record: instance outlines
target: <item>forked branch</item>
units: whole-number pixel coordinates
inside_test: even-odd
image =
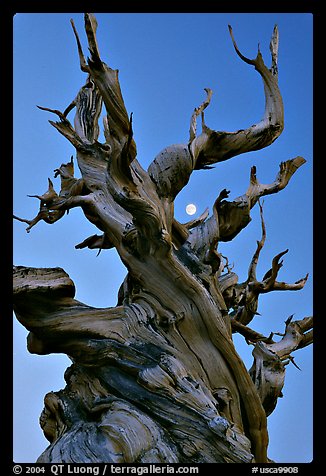
[[[251,167],[250,184],[245,194],[240,196],[233,201],[226,200],[230,192],[225,189],[221,191],[214,204],[213,209],[213,214],[206,220],[202,222],[191,230],[187,242],[202,260],[207,252],[216,248],[218,242],[223,241],[230,241],[243,229],[251,222],[250,212],[252,207],[256,204],[260,197],[276,193],[285,188],[292,176],[305,161],[302,157],[297,157],[280,164],[280,169],[275,180],[270,184],[260,184],[257,179],[256,174],[256,167]],[[264,236],[265,232],[263,223],[263,236],[253,259],[257,260],[265,239]],[[254,267],[252,273],[256,269],[253,263]]]
[[[212,95],[212,89],[206,88],[206,99],[194,111],[191,117],[189,141],[187,145],[179,144],[167,147],[160,152],[149,167],[148,171],[157,188],[158,194],[162,197],[172,202],[183,187],[187,184],[194,169],[208,169],[214,164],[228,159],[237,155],[267,147],[281,134],[284,126],[284,115],[282,98],[278,87],[277,70],[278,30],[275,26],[270,45],[272,60],[272,65],[270,70],[265,66],[260,50],[255,60],[250,60],[241,54],[234,40],[231,27],[230,32],[237,54],[247,63],[253,65],[263,79],[265,95],[265,110],[263,119],[256,124],[246,129],[242,129],[235,132],[215,131],[206,126],[204,119],[204,111],[210,103]],[[197,119],[200,114],[202,121],[202,133],[197,136]]]
[[[34,218],[30,220],[18,217],[14,214],[14,219],[29,224],[25,231],[30,232],[31,228],[36,225],[40,220],[50,224],[54,223],[64,216],[65,212],[70,209],[79,206],[84,206],[90,203],[88,192],[85,186],[83,179],[76,179],[74,176],[73,158],[71,156],[71,161],[65,164],[61,164],[59,168],[54,170],[54,177],[60,176],[61,182],[61,188],[59,194],[54,190],[53,184],[50,178],[48,178],[48,190],[42,195],[28,195],[29,197],[33,197],[40,200],[40,206],[38,214]]]
[[[292,321],[292,315],[285,322],[285,332],[281,340],[277,342],[273,341],[272,338],[260,338],[253,349],[254,363],[250,370],[250,373],[255,384],[265,410],[267,416],[273,411],[277,403],[277,399],[282,396],[282,389],[284,384],[285,374],[285,366],[290,362],[297,366],[294,362],[293,356],[291,354],[296,350],[304,347],[312,342],[312,336],[313,318],[309,317],[296,321]]]
[[[277,254],[273,259],[271,268],[266,272],[261,281],[257,280],[256,270],[260,254],[266,239],[266,229],[263,214],[263,208],[261,203],[259,203],[261,220],[262,234],[261,240],[257,241],[257,246],[249,266],[247,280],[238,284],[238,280],[234,278],[234,273],[230,272],[218,278],[222,286],[223,295],[228,309],[233,309],[230,313],[231,323],[235,321],[243,325],[249,324],[256,315],[259,315],[258,308],[259,295],[272,291],[287,290],[297,291],[303,288],[308,278],[308,273],[305,277],[293,283],[278,282],[277,278],[279,271],[283,265],[283,260],[279,259],[286,254],[288,250],[283,251]],[[232,323],[233,332],[241,332],[242,327]]]
[[[236,51],[240,58],[248,64],[253,65],[263,79],[265,95],[265,110],[263,119],[256,124],[246,129],[233,132],[220,132],[212,130],[203,123],[203,130],[202,134],[190,142],[190,146],[192,154],[196,162],[195,168],[204,168],[210,165],[230,158],[243,153],[261,149],[271,144],[282,132],[284,125],[284,114],[282,98],[278,87],[277,68],[278,32],[277,27],[275,26],[271,42],[272,64],[271,70],[267,68],[259,50],[255,59],[249,59],[242,55],[238,48],[233,36],[232,28],[229,26],[230,34]]]

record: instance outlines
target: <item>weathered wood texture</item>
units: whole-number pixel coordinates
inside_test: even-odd
[[[207,213],[187,224],[181,224],[174,218],[174,199],[187,183],[193,171],[247,152],[269,146],[283,131],[283,106],[277,79],[278,32],[276,27],[271,40],[272,67],[268,70],[259,51],[254,61],[241,55],[230,31],[237,55],[247,63],[254,66],[263,81],[266,99],[264,119],[252,127],[231,133],[211,130],[204,122],[204,110],[209,104],[212,92],[208,88],[206,100],[195,110],[190,121],[189,143],[170,146],[160,152],[146,171],[137,160],[132,130],[132,118],[126,111],[119,84],[118,73],[102,62],[96,40],[96,18],[91,14],[85,14],[85,28],[91,57],[86,61],[74,24],[81,68],[87,75],[86,83],[63,113],[57,110],[41,108],[58,116],[59,121],[50,123],[73,144],[82,179],[75,179],[73,160],[60,166],[54,173],[61,178],[61,190],[57,194],[50,179],[48,189],[43,195],[35,195],[40,201],[40,209],[34,220],[15,218],[28,224],[27,232],[41,219],[52,224],[73,207],[81,207],[85,215],[103,234],[89,236],[75,248],[115,248],[129,272],[120,288],[117,307],[101,309],[90,307],[74,299],[75,289],[71,278],[60,268],[43,269],[17,266],[14,271],[14,310],[19,321],[29,330],[28,347],[30,352],[40,354],[64,352],[73,360],[65,375],[66,386],[62,391],[47,394],[40,422],[50,445],[39,458],[38,462],[266,462],[268,441],[266,416],[272,412],[282,391],[286,363],[294,350],[312,342],[312,317],[287,322],[284,336],[278,342],[247,327],[256,314],[259,295],[274,290],[297,290],[304,286],[307,276],[293,284],[276,281],[284,251],[274,258],[270,269],[260,282],[256,276],[256,265],[265,240],[265,229],[261,205],[262,236],[249,268],[247,281],[240,283],[217,248],[219,242],[231,240],[250,222],[250,210],[262,196],[281,191],[305,160],[299,156],[282,163],[274,181],[267,185],[260,184],[252,167],[248,190],[232,202],[227,200],[228,191],[223,189],[215,202],[211,217]],[[252,369],[247,371],[233,344],[232,334],[239,331],[254,347]],[[99,129],[98,121],[103,104],[107,112],[104,123],[105,143],[98,142]],[[201,114],[203,131],[197,136],[197,119]],[[74,127],[66,117],[73,108],[75,112]]]

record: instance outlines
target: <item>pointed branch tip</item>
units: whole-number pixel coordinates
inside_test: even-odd
[[[228,27],[232,42],[235,50],[238,55],[243,61],[247,63],[247,64],[256,65],[256,60],[253,60],[246,57],[241,53],[238,47],[234,37],[233,32],[231,25],[228,25]],[[258,53],[260,53],[259,50],[259,44],[258,47]]]
[[[287,318],[285,322],[286,326],[288,326],[292,320],[294,316],[294,314],[291,315]]]

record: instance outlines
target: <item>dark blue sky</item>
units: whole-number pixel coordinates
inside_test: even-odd
[[[283,331],[285,318],[294,313],[297,320],[312,313],[312,184],[313,163],[312,134],[312,46],[313,18],[311,14],[202,14],[96,14],[98,22],[98,41],[102,59],[113,68],[118,68],[121,88],[128,113],[133,112],[133,126],[139,161],[145,169],[161,149],[174,143],[188,143],[190,115],[204,98],[204,87],[213,89],[213,98],[205,114],[206,124],[214,130],[234,131],[250,126],[263,118],[264,98],[261,78],[253,67],[242,62],[234,52],[227,25],[231,24],[239,48],[246,57],[256,57],[258,42],[266,64],[270,65],[269,43],[275,22],[280,31],[279,64],[279,82],[285,106],[285,130],[278,140],[266,149],[242,155],[217,165],[213,170],[195,172],[189,183],[176,200],[175,212],[177,220],[188,221],[185,209],[187,203],[196,203],[198,215],[207,207],[211,208],[220,191],[225,188],[231,191],[230,200],[243,194],[248,186],[251,165],[256,165],[258,179],[265,184],[275,180],[280,162],[302,155],[308,162],[298,170],[285,190],[265,198],[264,209],[267,237],[258,268],[258,276],[262,277],[269,268],[273,257],[289,247],[279,279],[291,283],[310,273],[309,281],[301,292],[276,292],[260,297],[259,314],[252,324],[253,328],[266,334]],[[82,14],[28,14],[14,16],[14,213],[25,218],[32,218],[38,211],[38,201],[25,195],[43,193],[47,188],[47,177],[52,178],[58,191],[59,179],[53,179],[53,170],[76,154],[74,149],[47,121],[55,117],[35,107],[39,105],[64,111],[86,80],[80,69],[77,50],[70,23],[73,18],[87,52]],[[74,246],[96,231],[79,210],[75,209],[53,226],[41,222],[27,234],[22,223],[14,222],[14,262],[18,265],[41,267],[60,266],[67,271],[76,284],[78,300],[94,306],[115,306],[118,289],[125,276],[125,270],[114,250],[104,251],[96,258],[96,250],[75,250]],[[38,422],[45,393],[64,387],[63,374],[70,361],[66,356],[32,356],[26,350],[26,331],[16,320],[14,324],[15,404],[14,449],[16,462],[34,462],[47,445]],[[279,462],[303,462],[312,460],[312,348],[297,351],[295,356],[301,372],[291,364],[287,366],[284,396],[269,419],[270,440],[269,457]],[[240,281],[245,280],[249,263],[261,233],[258,207],[252,211],[252,221],[233,242],[220,244],[219,249],[233,264]],[[236,336],[236,346],[250,368],[252,361],[252,349]]]

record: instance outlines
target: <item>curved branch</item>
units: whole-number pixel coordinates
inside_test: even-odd
[[[13,218],[21,222],[29,224],[28,225],[27,229],[26,227],[26,232],[29,233],[32,227],[34,227],[39,221],[43,221],[48,224],[52,224],[54,223],[64,216],[65,211],[59,210],[55,212],[51,211],[45,206],[41,205],[38,213],[32,220],[21,218],[13,214]]]
[[[211,164],[223,161],[240,154],[264,148],[271,144],[282,132],[284,125],[284,115],[282,98],[278,86],[277,71],[278,30],[275,25],[270,45],[272,57],[272,66],[270,71],[265,65],[259,51],[255,60],[250,60],[241,54],[234,40],[232,30],[229,25],[231,37],[237,53],[243,61],[254,66],[263,79],[265,95],[265,110],[263,119],[258,123],[248,128],[233,132],[215,131],[206,126],[204,122],[204,110],[210,103],[212,92],[210,88],[205,88],[207,96],[201,105],[194,110],[190,123],[190,136],[188,146],[180,145],[173,145],[160,152],[148,169],[150,176],[157,186],[159,195],[173,199],[187,183],[193,170],[211,168]],[[202,120],[202,133],[196,137],[197,123],[197,117],[201,114]]]
[[[260,253],[265,243],[266,237],[266,230],[264,221],[262,204],[259,201],[262,232],[261,240],[257,241],[257,247],[250,263],[246,281],[239,283],[235,274],[229,271],[219,278],[222,293],[228,309],[234,309],[230,314],[231,319],[231,323],[240,323],[240,330],[236,330],[236,324],[232,326],[233,331],[241,333],[242,325],[246,325],[251,322],[255,315],[260,315],[257,311],[258,307],[258,300],[260,295],[269,292],[277,290],[299,290],[303,288],[308,278],[309,274],[294,283],[277,282],[276,280],[278,273],[284,262],[279,259],[286,254],[288,250],[283,251],[275,256],[272,261],[272,267],[267,271],[261,281],[257,280],[256,270]]]
[[[296,321],[292,321],[292,315],[285,322],[286,328],[282,338],[279,342],[275,342],[270,338],[260,338],[253,351],[254,362],[249,372],[254,382],[266,412],[267,416],[272,413],[277,403],[277,399],[282,396],[282,389],[284,384],[285,374],[285,365],[290,361],[295,364],[291,353],[296,350],[312,343],[312,336],[313,318],[309,317]]]
[[[40,206],[38,214],[34,218],[30,220],[21,218],[13,214],[13,218],[17,220],[28,224],[29,225],[26,229],[27,233],[29,233],[32,227],[36,225],[39,221],[43,221],[49,224],[53,224],[64,216],[65,210],[58,210],[54,211],[50,209],[51,206],[61,200],[59,195],[54,190],[52,181],[48,177],[48,182],[49,186],[47,191],[42,195],[28,195],[29,197],[38,198],[40,201]]]
[[[247,282],[250,286],[252,292],[257,294],[261,294],[276,290],[301,290],[304,286],[308,278],[309,274],[307,273],[305,277],[300,279],[294,283],[290,284],[291,283],[280,282],[276,281],[277,276],[280,269],[283,265],[283,260],[279,261],[281,257],[285,255],[288,251],[288,249],[282,252],[281,252],[274,257],[272,261],[272,266],[269,271],[265,274],[262,281],[255,279],[251,281],[247,280]]]
[[[92,144],[98,139],[99,133],[99,128],[98,121],[101,113],[102,105],[102,98],[94,82],[89,75],[85,85],[80,90],[77,96],[73,102],[74,102],[76,109],[74,124],[75,131],[84,142]]]
[[[280,191],[286,187],[294,173],[296,172],[299,167],[300,167],[307,162],[302,156],[298,156],[294,158],[280,163],[279,167],[279,171],[274,181],[270,184],[262,184],[257,180],[256,173],[256,168],[254,165],[251,169],[250,180],[250,184],[244,196],[238,198],[237,201],[248,200],[251,208],[255,205],[260,197],[265,196],[276,193]]]
[[[59,196],[54,189],[52,181],[48,178],[49,188],[43,195],[28,195],[29,197],[38,198],[40,201],[40,208],[38,214],[31,220],[19,218],[14,214],[14,219],[28,224],[29,226],[25,229],[29,233],[32,227],[42,220],[48,224],[52,224],[62,218],[67,210],[74,207],[90,205],[92,203],[83,179],[75,179],[74,174],[73,157],[71,157],[71,161],[65,164],[61,164],[59,168],[54,170],[54,177],[60,176],[61,180],[61,188],[59,194]]]
[[[248,272],[248,282],[256,280],[256,270],[260,253],[265,243],[266,237],[266,229],[264,220],[263,215],[263,207],[261,203],[259,202],[260,215],[261,221],[262,235],[261,239],[257,242],[257,247],[250,264]]]
[[[85,23],[85,28],[87,36],[89,48],[91,56],[88,60],[88,71],[96,85],[101,95],[107,111],[107,120],[108,126],[112,139],[116,141],[123,146],[128,135],[130,126],[128,114],[125,107],[118,78],[118,70],[113,70],[109,67],[101,60],[96,38],[96,33],[97,23],[93,14],[85,13],[84,17]],[[132,139],[130,146],[130,152],[134,157],[136,154],[136,146]]]
[[[202,134],[190,142],[190,148],[196,163],[195,169],[205,168],[212,164],[223,161],[240,154],[264,148],[270,145],[282,133],[284,126],[284,114],[282,97],[279,90],[277,78],[277,65],[278,31],[276,26],[275,26],[271,42],[272,64],[271,70],[267,69],[259,50],[255,59],[251,60],[242,55],[238,48],[234,39],[231,26],[229,26],[230,34],[236,51],[239,57],[248,64],[253,65],[263,79],[265,98],[265,110],[263,119],[259,122],[251,127],[234,132],[222,132],[212,130],[203,124],[203,130]]]
[[[200,113],[202,118],[202,122],[204,125],[204,111],[206,108],[210,103],[213,92],[210,88],[204,88],[205,91],[207,95],[206,99],[204,101],[199,107],[195,108],[195,109],[191,118],[190,126],[189,143],[190,143],[196,138],[197,124],[197,117],[198,117]]]
[[[248,345],[249,344],[260,342],[273,343],[273,341],[270,336],[267,337],[251,328],[232,318],[231,323],[232,330],[234,333],[238,333],[242,335],[245,339]]]
[[[103,249],[110,249],[114,247],[114,245],[106,234],[105,233],[100,236],[96,234],[89,237],[84,240],[80,243],[76,245],[75,246],[76,249],[80,249],[84,248],[95,249],[99,248],[99,252]]]
[[[260,197],[278,192],[286,187],[292,176],[300,166],[304,164],[306,160],[301,157],[297,157],[280,164],[280,169],[274,182],[267,185],[259,183],[256,176],[256,167],[252,167],[250,178],[250,185],[245,194],[237,198],[231,202],[226,199],[230,192],[225,189],[221,191],[213,206],[213,212],[212,216],[201,222],[190,231],[186,243],[188,243],[193,251],[197,253],[201,260],[207,259],[208,255],[213,256],[215,262],[215,249],[219,241],[230,241],[243,229],[251,222],[250,212],[251,208],[256,204]],[[262,230],[263,235],[261,241],[257,243],[257,249],[251,263],[250,267],[249,274],[255,274],[256,265],[255,263],[258,259],[260,251],[264,243],[266,231],[264,223],[262,218]],[[299,288],[299,285],[291,289]],[[262,208],[260,212],[262,217]]]
[[[113,70],[101,60],[96,38],[97,23],[93,14],[85,13],[84,17],[89,49],[91,54],[86,66],[77,32],[72,21],[73,27],[77,42],[81,68],[89,74],[89,80],[85,87],[81,89],[74,103],[77,109],[75,123],[75,127],[81,137],[85,138],[84,130],[97,131],[97,124],[100,108],[100,97],[106,107],[107,113],[104,121],[106,142],[104,145],[106,149],[106,155],[102,145],[89,151],[92,158],[102,163],[105,161],[104,181],[106,190],[120,207],[131,215],[133,219],[132,227],[136,227],[139,237],[135,240],[136,248],[147,242],[150,235],[158,241],[157,238],[162,237],[161,243],[167,241],[167,227],[165,213],[153,183],[136,160],[136,146],[133,138],[132,115],[128,116],[121,93],[117,70]],[[86,172],[94,184],[94,177],[98,182],[98,172],[95,167],[91,170],[89,166],[90,161],[88,157],[83,157],[83,151],[79,152],[78,160],[84,176]]]
[[[194,167],[194,163],[187,145],[183,144],[179,144],[166,147],[156,156],[148,168],[148,173],[151,179],[154,183],[156,187],[158,195],[172,203],[177,195],[188,182],[193,171]]]
[[[95,308],[84,304],[74,299],[75,291],[74,283],[62,268],[35,268],[20,266],[15,266],[13,276],[13,287],[14,309],[17,318],[30,332],[28,340],[28,350],[33,353],[46,354],[53,352],[65,352],[72,356],[77,340],[81,346],[81,340],[92,338],[111,338],[123,342],[128,338],[127,317],[122,306],[114,308]]]
[[[60,119],[60,121],[56,122],[49,120],[49,123],[59,131],[63,136],[67,138],[72,145],[78,150],[84,151],[87,150],[87,145],[77,133],[74,129],[69,121],[64,114],[60,111],[56,109],[46,108],[48,107],[37,106],[39,109],[50,112],[57,115]]]

